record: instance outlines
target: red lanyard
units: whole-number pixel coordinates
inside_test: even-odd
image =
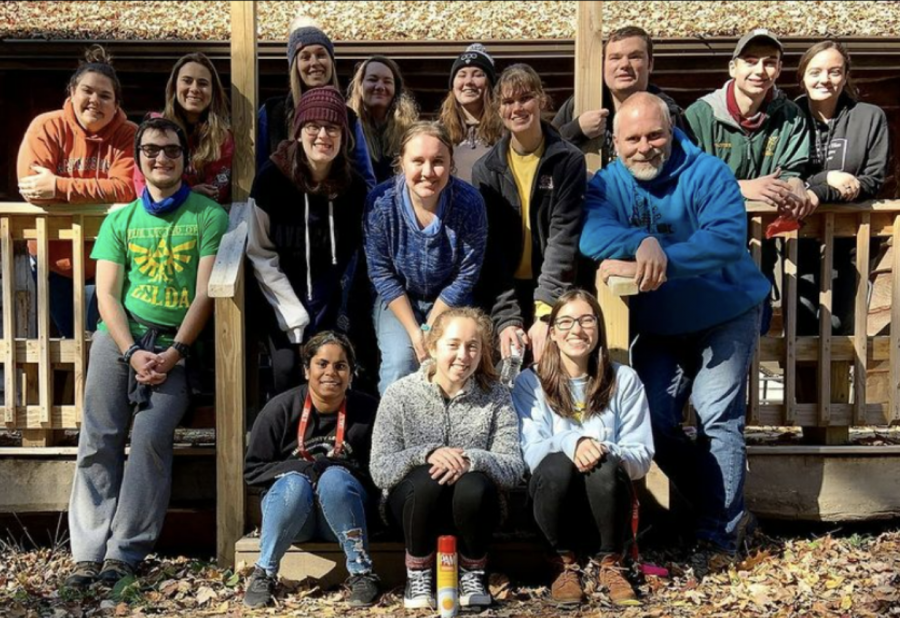
[[[305,435],[312,407],[312,401],[308,392],[306,398],[302,415],[298,428],[298,446],[293,453],[310,462],[314,460],[305,447]],[[346,423],[346,396],[338,413],[337,425],[334,449],[329,456],[339,456],[342,451],[344,439]]]

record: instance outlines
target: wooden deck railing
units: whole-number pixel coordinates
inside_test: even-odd
[[[95,239],[105,215],[117,206],[36,206],[20,203],[0,203],[0,251],[2,255],[2,276],[3,336],[0,342],[0,360],[4,368],[2,416],[6,429],[22,431],[24,446],[52,446],[59,436],[61,430],[78,428],[83,412],[84,382],[90,338],[84,327],[86,312],[84,246]],[[73,249],[73,298],[75,333],[74,339],[51,338],[49,286],[50,265],[48,248],[51,241],[71,242]],[[27,256],[24,252],[25,241],[37,241],[36,308],[37,323],[36,334],[17,328],[17,311],[30,311],[31,307],[17,298],[16,259],[20,262],[19,273],[28,272]],[[70,401],[59,403],[62,394],[54,394],[53,368],[59,365],[71,365],[74,371]],[[20,247],[17,258],[16,246]]]
[[[105,215],[120,206],[36,206],[20,203],[0,203],[0,248],[2,288],[2,338],[0,342],[0,362],[3,368],[3,405],[0,409],[5,429],[22,431],[24,447],[51,447],[59,441],[63,429],[78,430],[83,415],[84,389],[91,334],[84,329],[86,312],[84,246],[96,238]],[[246,421],[245,339],[244,332],[244,259],[248,229],[246,204],[240,203],[231,207],[229,228],[221,243],[209,285],[209,295],[215,299],[216,366],[216,405],[217,510],[220,552],[233,553],[234,542],[244,534],[244,491],[242,475]],[[73,249],[73,298],[75,333],[73,340],[51,337],[49,285],[49,244],[52,240],[71,242]],[[60,404],[54,394],[54,368],[62,365],[72,367],[70,400]],[[25,243],[30,240],[37,241],[36,299],[26,293],[22,303],[18,297],[21,288],[31,284]],[[35,333],[16,326],[23,321],[16,312],[34,312],[37,316]]]
[[[885,425],[900,422],[900,327],[893,328],[889,335],[870,335],[868,313],[871,250],[874,239],[890,239],[893,255],[891,273],[892,291],[891,324],[900,324],[900,201],[871,201],[859,204],[823,205],[808,219],[799,231],[784,235],[782,298],[783,330],[761,336],[749,378],[748,424],[818,428],[843,428],[862,425]],[[833,300],[831,276],[823,276],[833,270],[836,238],[855,238],[857,282],[854,313],[854,335],[833,336],[831,325]],[[819,308],[819,336],[797,336],[798,296],[798,247],[800,238],[818,240],[821,244]],[[622,358],[628,343],[627,309],[621,300],[637,292],[629,282],[618,281],[599,290],[607,317],[611,349]],[[761,259],[765,229],[778,215],[773,207],[756,202],[747,204],[750,233],[750,250],[758,265]],[[770,403],[762,398],[760,369],[765,363],[783,370],[783,399]],[[817,403],[797,403],[798,365],[815,363]],[[871,369],[888,364],[886,386],[874,395],[866,388]]]

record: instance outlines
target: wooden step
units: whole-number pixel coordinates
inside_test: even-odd
[[[312,580],[325,589],[339,585],[347,579],[344,554],[338,543],[310,542],[292,545],[282,559],[279,574],[284,578],[295,581]],[[493,572],[503,573],[521,582],[538,584],[546,580],[545,546],[537,541],[516,541],[496,541],[489,550],[489,569]],[[405,584],[406,574],[404,562],[405,551],[402,542],[372,542],[369,549],[375,570],[387,590]],[[235,561],[238,568],[255,564],[259,557],[259,536],[245,536],[235,544]]]

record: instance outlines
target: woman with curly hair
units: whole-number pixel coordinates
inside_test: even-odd
[[[189,148],[189,158],[185,173],[184,180],[191,189],[221,204],[230,203],[232,166],[234,151],[234,140],[230,125],[228,97],[216,69],[207,56],[201,53],[190,53],[176,61],[166,86],[166,99],[163,113],[151,113],[148,117],[163,117],[176,123],[183,129],[188,138]],[[143,193],[145,182],[144,177],[136,166],[134,178],[135,190],[138,195]]]
[[[377,181],[381,183],[394,175],[394,161],[399,151],[400,142],[405,132],[418,118],[418,111],[415,101],[407,91],[398,65],[391,59],[377,55],[369,58],[358,66],[348,89],[348,104],[358,115],[365,136]]]
[[[471,183],[473,167],[476,161],[486,154],[502,137],[503,124],[493,100],[492,91],[496,81],[496,73],[493,59],[481,44],[476,43],[469,46],[457,59],[452,66],[450,78],[450,89],[441,107],[439,118],[455,145],[456,177]]]

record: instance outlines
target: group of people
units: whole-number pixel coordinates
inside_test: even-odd
[[[490,538],[505,516],[507,492],[525,481],[535,522],[547,540],[554,570],[549,596],[562,606],[583,600],[582,559],[593,561],[601,585],[619,605],[637,602],[624,573],[634,481],[646,475],[653,458],[695,508],[697,544],[690,563],[699,577],[734,560],[755,521],[744,505],[746,378],[761,327],[765,330],[774,245],[758,268],[747,251],[746,199],[772,203],[786,224],[797,226],[821,203],[848,202],[878,195],[891,154],[884,111],[856,99],[847,51],[833,40],[815,44],[801,59],[798,77],[804,93],[795,103],[774,86],[782,68],[782,45],[770,31],[754,30],[737,42],[725,86],[683,110],[651,83],[653,42],[641,28],[625,27],[610,34],[604,53],[605,108],[574,115],[572,100],[564,103],[551,124],[542,118],[550,103],[535,70],[517,63],[498,73],[485,47],[474,43],[453,63],[448,92],[436,122],[422,122],[396,62],[378,55],[359,64],[345,99],[338,87],[332,42],[318,26],[304,19],[292,25],[288,48],[290,92],[265,102],[259,112],[258,171],[251,193],[247,255],[267,308],[258,328],[270,347],[275,393],[254,422],[246,455],[245,481],[263,490],[260,557],[246,585],[245,604],[258,608],[271,602],[281,559],[292,542],[319,538],[338,542],[346,555],[351,605],[370,605],[380,593],[367,542],[374,512],[402,533],[406,548],[406,608],[434,607],[435,538],[446,531],[459,536],[460,602],[465,607],[491,604],[485,573]],[[69,514],[75,568],[67,584],[112,583],[133,572],[158,538],[170,495],[173,432],[187,409],[191,348],[213,309],[206,290],[215,254],[226,227],[233,140],[227,117],[227,96],[213,65],[200,53],[179,59],[168,82],[164,109],[136,127],[124,117],[119,77],[97,48],[72,76],[64,109],[35,118],[22,144],[18,164],[20,193],[32,203],[131,203],[107,216],[90,254],[100,322],[92,341],[77,464]],[[600,275],[634,278],[642,292],[632,301],[632,368],[610,361],[601,307],[588,291],[598,264]],[[51,291],[68,301],[50,304],[62,336],[82,327],[58,311],[71,299],[71,245],[51,243]],[[379,364],[377,394],[350,388],[361,362]],[[511,390],[499,380],[495,363],[515,356],[526,361]],[[699,417],[697,439],[685,435],[681,414],[689,396]],[[600,146],[607,164],[588,181],[583,153]],[[853,286],[849,251],[834,256],[838,280]],[[801,277],[819,277],[811,250],[800,263]],[[835,329],[845,329],[853,314],[841,313],[835,297]],[[806,324],[816,324],[818,301],[808,300]],[[132,429],[129,466],[123,466],[129,425]]]

